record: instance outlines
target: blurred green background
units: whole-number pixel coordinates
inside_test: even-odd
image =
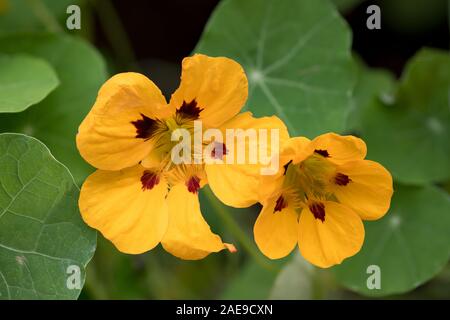
[[[92,169],[79,158],[74,141],[77,127],[94,101],[98,88],[110,75],[125,71],[137,71],[145,74],[157,84],[168,98],[178,85],[181,59],[193,52],[229,56],[243,65],[250,79],[250,96],[247,108],[259,116],[277,114],[285,120],[292,134],[314,136],[322,132],[333,131],[361,136],[368,144],[369,158],[381,162],[394,174],[396,190],[391,211],[383,220],[366,224],[366,241],[361,252],[341,265],[327,270],[314,269],[296,253],[280,261],[272,261],[260,254],[252,237],[252,227],[259,211],[259,206],[243,209],[228,208],[217,201],[207,187],[201,191],[202,212],[214,231],[227,241],[235,244],[239,252],[214,254],[201,261],[183,261],[173,257],[159,247],[143,255],[133,256],[120,253],[99,234],[95,256],[86,268],[86,281],[80,299],[363,299],[380,297],[414,299],[450,299],[450,240],[449,85],[449,2],[445,0],[384,0],[376,1],[348,0],[323,1],[301,0],[270,1],[258,0],[126,1],[114,0],[0,0],[0,54],[25,54],[48,61],[58,78],[59,87],[40,102],[19,113],[0,113],[0,132],[20,132],[38,138],[47,145],[56,158],[68,167],[79,186]],[[382,289],[370,290],[366,288],[367,265],[381,265]],[[81,30],[66,29],[67,5],[75,3],[81,7]],[[369,30],[366,26],[368,4],[377,4],[381,9],[381,30]],[[251,75],[265,66],[274,73],[267,85],[258,83]],[[282,64],[286,52],[290,61]]]

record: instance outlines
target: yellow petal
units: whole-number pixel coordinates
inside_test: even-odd
[[[210,57],[200,54],[195,55],[184,59],[182,63],[182,69],[181,82],[179,87],[172,96],[170,102],[171,108],[179,109],[184,103],[189,103],[195,100],[197,107],[202,110],[199,115],[204,127],[217,128],[226,121],[238,113],[244,105],[248,95],[248,82],[243,68],[236,62],[230,59],[223,57]]]
[[[167,156],[163,153],[157,152],[151,152],[142,160],[141,165],[146,168],[157,168],[161,167],[162,159],[163,161],[164,156]]]
[[[205,168],[210,186],[215,195],[224,203],[230,206],[237,207],[247,207],[257,202],[260,189],[259,181],[263,173],[267,176],[271,176],[276,174],[282,165],[275,157],[278,157],[280,145],[289,138],[287,129],[283,122],[278,118],[274,116],[270,117],[254,118],[250,112],[246,112],[238,115],[231,120],[225,123],[221,128],[227,153],[223,157],[223,163],[211,164],[206,164]],[[226,137],[226,131],[232,128],[236,134],[236,129],[242,130],[242,134],[249,133],[248,138],[242,138],[242,144],[236,136],[232,136]],[[272,131],[278,135],[278,141],[272,139]],[[252,160],[250,148],[253,148],[254,156]],[[239,153],[245,152],[239,160]],[[260,129],[267,130],[264,134]],[[252,135],[248,130],[252,130],[254,134]]]
[[[366,145],[364,141],[356,137],[350,135],[346,136],[342,136],[334,133],[326,133],[315,138],[309,147],[309,152],[310,154],[315,151],[327,154],[326,158],[335,163],[339,164],[354,160],[361,160],[365,158],[367,151]]]
[[[92,165],[97,168],[105,170],[117,170],[135,165],[145,157],[152,150],[152,141],[139,134],[137,124],[142,124],[141,129],[146,130],[151,119],[160,119],[168,116],[169,109],[163,96],[155,84],[143,75],[136,73],[122,73],[114,76],[105,83],[100,90],[95,104],[80,126],[77,137],[77,146],[83,158]],[[144,114],[149,120],[145,121]]]
[[[118,171],[105,171],[99,170],[91,175],[84,183],[81,189],[79,205],[83,220],[90,226],[98,230],[120,250],[125,253],[136,254],[142,253],[155,247],[161,240],[167,228],[168,220],[168,210],[165,198],[167,193],[167,182],[161,177],[150,190],[148,183],[146,189],[142,183],[146,181],[143,174],[148,173],[140,165]]]
[[[304,258],[313,264],[320,267],[325,268],[341,263],[344,259],[354,255],[361,249],[364,239],[364,227],[361,218],[349,208],[341,204],[334,202],[326,201],[321,203],[324,205],[324,220],[315,217],[310,208],[304,208],[300,216],[299,225],[299,234],[298,238],[300,250]]]
[[[169,225],[166,233],[162,241],[164,249],[180,259],[193,260],[201,259],[213,252],[217,252],[226,248],[232,251],[234,247],[223,243],[219,236],[211,232],[210,227],[204,219],[201,213],[198,195],[188,191],[186,185],[182,184],[177,184],[170,189],[167,199],[169,207]]]
[[[380,218],[388,211],[393,191],[393,183],[391,174],[379,163],[367,160],[360,160],[346,163],[338,167],[338,173],[348,175],[349,182],[345,185],[334,184],[334,193],[339,201],[352,209],[359,214],[362,219],[367,220],[375,220]]]
[[[250,206],[258,201],[258,187],[259,179],[257,174],[252,174],[252,170],[247,168],[243,165],[239,166],[238,165],[218,164],[211,164],[204,167],[206,171],[210,187],[217,198],[226,205],[238,208],[242,208]]]
[[[310,155],[310,149],[309,149],[311,141],[305,137],[294,137],[287,140],[284,144],[281,152],[280,157],[282,163],[287,163],[292,160],[292,162],[296,164],[303,160]]]
[[[278,259],[287,256],[294,248],[297,243],[298,235],[298,216],[294,209],[289,205],[280,211],[275,211],[275,201],[272,201],[264,206],[256,221],[254,228],[254,235],[256,243],[263,254],[272,259]]]

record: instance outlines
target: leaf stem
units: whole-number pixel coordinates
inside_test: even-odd
[[[55,33],[59,33],[63,31],[61,27],[58,22],[42,0],[27,0],[27,3],[33,12],[35,16],[45,27],[49,32]]]
[[[136,58],[131,44],[129,40],[123,24],[114,6],[110,0],[98,0],[94,2],[94,6],[98,14],[99,20],[102,26],[102,28],[116,56],[124,66],[122,67],[132,68],[138,71],[139,67],[136,63]]]

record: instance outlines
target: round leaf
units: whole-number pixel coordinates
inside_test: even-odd
[[[450,118],[449,92],[450,88],[450,57],[447,52],[429,49],[420,51],[414,59],[408,64],[398,90],[395,105],[385,105],[378,101],[365,110],[361,121],[362,134],[368,145],[369,157],[379,161],[389,169],[398,181],[410,184],[420,184],[450,180],[450,144],[448,143]]]
[[[78,198],[79,192],[69,171],[51,155],[45,145],[33,138],[18,134],[0,134],[0,299],[74,299],[78,297],[85,278],[85,267],[93,255],[96,245],[96,233],[84,224],[78,210]]]
[[[327,1],[294,0],[276,1],[254,0],[227,0],[221,2],[213,13],[194,52],[203,53],[214,56],[227,56],[240,62],[246,70],[249,80],[249,97],[247,108],[257,116],[277,115],[285,121],[292,135],[304,135],[312,137],[324,132],[331,131],[341,132],[344,128],[347,113],[351,106],[350,96],[354,81],[354,74],[350,56],[351,35],[350,31],[333,6]]]
[[[0,115],[0,130],[4,132],[19,132],[38,138],[48,146],[57,158],[69,167],[77,182],[81,182],[93,169],[81,158],[76,147],[75,138],[80,124],[94,103],[98,90],[106,78],[104,62],[99,54],[91,46],[80,40],[67,36],[47,35],[40,35],[8,36],[0,38],[0,52],[12,53],[25,52],[45,59],[55,68],[60,80],[60,86],[55,90],[44,100],[40,103],[31,107],[24,112],[16,114],[7,114]]]
[[[435,276],[446,264],[450,257],[450,200],[449,195],[437,188],[431,186],[423,187],[414,187],[398,186],[395,191],[390,211],[382,220],[365,223],[366,231],[365,241],[362,250],[355,256],[345,260],[343,264],[334,268],[338,281],[349,288],[366,295],[379,296],[407,292]],[[375,272],[370,270],[371,265],[378,266],[380,271],[380,289],[368,289],[367,280]]]
[[[0,34],[21,33],[27,33],[34,32],[37,30],[42,30],[50,27],[54,31],[65,28],[66,19],[70,16],[66,11],[68,6],[73,4],[82,5],[86,1],[80,0],[41,0],[37,1],[33,0],[0,0]],[[55,19],[55,26],[52,19],[49,26],[48,14]],[[42,22],[46,20],[46,24]]]
[[[373,103],[381,100],[388,102],[393,99],[393,93],[396,84],[394,76],[389,71],[381,69],[368,69],[359,59],[355,59],[355,63],[357,72],[357,81],[353,93],[353,106],[347,120],[347,131],[353,132],[356,130],[357,133],[364,131],[361,121],[361,117]]]
[[[51,91],[57,87],[59,82],[56,74],[52,67],[44,60],[28,56],[18,55],[11,56],[5,55],[0,55],[0,112],[21,112],[30,106],[39,102],[45,98]]]

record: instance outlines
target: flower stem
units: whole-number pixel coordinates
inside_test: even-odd
[[[253,259],[262,267],[268,270],[274,270],[273,266],[260,254],[256,247],[246,234],[240,227],[225,208],[219,203],[217,199],[209,187],[206,187],[204,190],[206,196],[213,207],[215,211],[219,216],[228,229]]]
[[[96,265],[94,261],[93,262],[92,260],[87,269],[86,274],[85,287],[93,299],[99,300],[103,300],[108,299],[108,294],[106,289],[103,284],[98,277],[97,271],[96,269]]]

